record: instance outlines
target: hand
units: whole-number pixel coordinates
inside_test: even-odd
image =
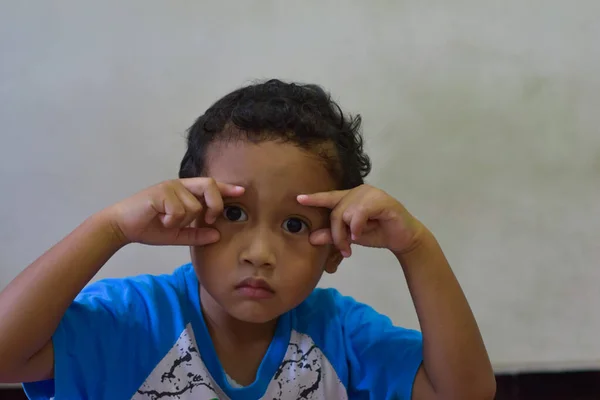
[[[134,242],[155,245],[204,245],[218,241],[219,233],[216,229],[191,227],[192,223],[204,213],[204,219],[208,225],[214,223],[223,210],[223,197],[237,197],[244,193],[243,187],[217,182],[211,178],[199,177],[166,181],[146,189],[133,196],[122,201],[105,210],[109,217],[110,222],[123,244]]]
[[[324,192],[298,196],[298,202],[306,206],[323,207],[331,209],[330,228],[322,229],[312,232],[309,240],[314,245],[334,244],[340,251],[344,257],[349,257],[351,253],[351,242],[368,247],[386,248],[398,255],[411,250],[416,246],[425,227],[415,218],[395,199],[383,191],[368,185],[362,185],[350,190]]]

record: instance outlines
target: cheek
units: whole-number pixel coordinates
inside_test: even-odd
[[[232,258],[235,257],[235,253],[230,247],[232,243],[221,231],[221,238],[218,242],[204,246],[191,247],[192,262],[196,270],[198,277],[204,280],[205,284],[209,284],[209,281],[217,280],[229,271],[231,266],[236,264]]]
[[[285,270],[285,274],[295,279],[308,281],[314,279],[318,280],[324,270],[325,264],[329,253],[326,246],[314,246],[306,241],[298,240],[286,243],[286,249],[282,255],[281,265],[286,266]]]
[[[310,243],[307,234],[307,236],[301,238],[297,238],[290,240],[286,243],[289,249],[299,254],[306,259],[311,259],[313,263],[319,263],[323,264],[326,259],[329,252],[329,245],[315,246]]]

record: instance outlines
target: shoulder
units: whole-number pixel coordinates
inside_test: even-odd
[[[372,307],[364,303],[359,302],[350,296],[344,295],[334,288],[316,288],[302,304],[297,308],[297,316],[307,318],[324,317],[329,319],[332,318],[337,318],[340,323],[347,323],[352,322],[354,318],[359,318],[365,313],[371,312],[376,313]],[[382,317],[387,319],[387,317],[383,316]]]
[[[331,360],[347,354],[348,350],[362,343],[357,343],[357,339],[362,338],[366,335],[372,337],[372,332],[384,335],[385,329],[379,330],[379,328],[391,327],[392,323],[389,318],[376,312],[369,306],[356,300],[349,296],[342,295],[338,290],[331,288],[316,288],[309,297],[294,310],[293,330],[310,337],[318,347],[322,349]]]
[[[356,300],[352,297],[343,295],[335,289],[315,289],[313,293],[297,308],[295,321],[296,329],[313,337],[318,345],[326,348],[339,341],[345,345],[345,351],[356,351],[360,353],[366,348],[374,348],[375,343],[383,352],[390,344],[394,347],[413,348],[418,353],[422,345],[422,335],[419,331],[398,326],[387,316],[380,313],[370,306]]]
[[[411,398],[412,385],[418,369],[422,361],[422,336],[420,332],[394,325],[390,318],[377,312],[370,306],[360,302],[349,296],[345,296],[334,289],[316,289],[297,310],[297,327],[311,337],[317,346],[322,349],[348,390],[350,397],[374,396],[376,398]]]
[[[195,278],[194,272],[191,266],[184,265],[169,274],[157,275],[151,275],[147,274],[123,278],[102,279],[90,284],[83,289],[66,311],[57,330],[59,333],[63,331],[72,333],[81,332],[88,330],[95,335],[102,333],[106,335],[123,332],[134,332],[138,334],[152,330],[159,332],[164,332],[159,322],[164,320],[184,322],[191,311],[189,307],[190,289],[193,285],[191,275]]]
[[[37,384],[25,385],[29,393],[40,392],[49,398],[53,396],[57,398],[129,398],[170,349],[184,330],[188,321],[190,288],[194,286],[195,275],[191,265],[183,265],[170,274],[158,275],[141,275],[124,278],[115,278],[98,280],[84,288],[65,313],[52,338],[54,353],[54,374],[53,387],[44,387]],[[125,364],[128,368],[114,368]],[[98,376],[102,376],[104,380],[98,380]]]
[[[302,314],[318,312],[323,312],[334,311],[337,301],[341,295],[336,289],[330,288],[316,288],[300,305],[298,308],[298,312]]]
[[[101,279],[86,286],[75,299],[74,305],[80,304],[89,306],[94,304],[103,305],[112,304],[116,306],[126,307],[138,304],[151,304],[176,301],[179,297],[187,295],[188,287],[186,283],[189,274],[194,272],[191,265],[184,265],[169,274],[154,275],[146,274],[122,278],[113,278]]]

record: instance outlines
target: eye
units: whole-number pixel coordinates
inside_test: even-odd
[[[248,217],[244,210],[237,206],[226,206],[223,212],[223,216],[228,220],[234,222],[241,222],[245,221],[249,218]]]
[[[283,225],[283,229],[291,233],[298,234],[296,233],[301,233],[305,230],[308,229],[308,225],[305,222],[298,218],[289,218],[284,221]]]

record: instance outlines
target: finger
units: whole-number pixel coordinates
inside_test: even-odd
[[[351,250],[350,245],[348,239],[348,228],[346,224],[343,219],[343,212],[335,210],[331,213],[330,222],[330,229],[332,234],[333,242],[340,251],[344,257],[349,257],[351,254]]]
[[[368,219],[367,220],[366,224],[362,227],[361,234],[362,235],[366,235],[378,229],[379,225],[378,222]],[[358,239],[360,236],[356,238]]]
[[[329,244],[333,244],[333,238],[331,232],[331,230],[327,228],[312,231],[309,237],[309,241],[312,245],[317,246],[325,245]],[[361,233],[366,235],[376,229],[378,225],[376,222],[368,220],[364,226]],[[359,241],[360,235],[352,240],[355,241]]]
[[[219,240],[220,236],[219,232],[215,229],[211,228],[193,228],[189,227],[187,228],[183,228],[179,230],[177,235],[173,241],[172,245],[195,246],[201,246],[217,242]]]
[[[344,219],[350,228],[351,238],[352,241],[356,241],[361,235],[368,221],[368,214],[367,210],[361,207],[359,207],[352,210],[347,210],[344,214]]]
[[[218,182],[211,178],[203,177],[198,177],[194,178],[188,178],[180,179],[181,184],[193,194],[198,197],[202,197],[207,187],[215,184],[223,197],[238,197],[244,193],[244,188],[240,186],[219,182]]]
[[[156,209],[159,214],[159,218],[165,227],[170,228],[179,227],[186,214],[184,205],[176,194],[174,190],[168,190],[156,205]]]
[[[337,206],[342,199],[349,191],[347,189],[342,191],[336,191],[322,192],[311,194],[303,194],[297,196],[297,201],[301,204],[306,206],[321,207],[332,209]]]
[[[195,220],[196,220],[201,213],[204,207],[203,208],[202,204],[199,199],[198,199],[182,186],[181,186],[180,190],[177,190],[176,193],[178,197],[185,207],[186,213],[179,226],[182,228],[187,227]]]
[[[329,244],[333,244],[333,239],[330,228],[324,228],[322,229],[316,230],[311,233],[309,237],[309,241],[312,245],[317,246],[325,245]]]
[[[223,211],[224,206],[221,192],[216,184],[210,184],[206,189],[204,193],[204,199],[206,204],[205,221],[208,224],[213,224]]]

